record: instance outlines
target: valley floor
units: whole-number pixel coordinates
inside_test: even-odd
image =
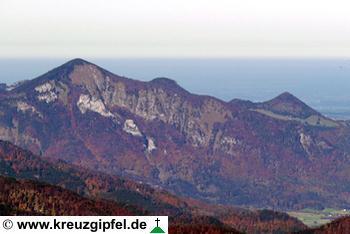
[[[329,223],[338,218],[345,216],[350,216],[350,210],[343,209],[341,210],[329,208],[327,208],[323,210],[305,209],[297,211],[288,212],[289,215],[298,219],[303,222],[303,223],[309,227],[316,227]]]

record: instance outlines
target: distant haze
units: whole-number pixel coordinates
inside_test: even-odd
[[[246,99],[254,101],[264,101],[272,98],[285,91],[289,91],[316,109],[329,116],[342,119],[350,119],[350,59],[271,59],[86,59],[114,73],[131,78],[147,81],[157,77],[166,77],[176,80],[181,86],[194,93],[211,95],[227,101],[236,98]],[[0,82],[12,83],[19,80],[34,78],[69,60],[67,59],[0,59]]]
[[[350,57],[350,2],[346,0],[223,0],[216,1],[206,0],[99,0],[0,0],[0,57],[167,57],[174,58],[194,57],[199,58],[232,57]]]

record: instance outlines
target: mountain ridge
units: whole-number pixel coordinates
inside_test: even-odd
[[[207,95],[203,94],[194,94],[189,92],[177,84],[175,80],[165,77],[158,77],[153,79],[149,81],[141,81],[117,75],[93,63],[88,61],[81,58],[74,58],[63,64],[32,80],[37,85],[42,82],[49,77],[52,79],[58,79],[63,77],[61,76],[68,76],[73,71],[75,66],[87,65],[95,67],[102,72],[124,80],[132,81],[137,83],[146,84],[151,86],[155,84],[158,85],[165,86],[168,88],[175,89],[182,92],[195,96],[212,98],[217,100],[223,103],[229,103],[235,100],[235,99],[229,101],[225,101],[214,96]],[[280,94],[274,98],[270,100],[262,103],[267,103],[276,100],[286,99],[288,96],[292,97],[299,102],[305,105],[302,101],[287,91]],[[15,88],[18,88],[22,86],[21,84]],[[241,101],[244,100],[236,99]],[[49,81],[50,79],[46,80]]]
[[[271,102],[257,103],[238,101],[225,102],[213,97],[192,94],[184,90],[172,81],[164,78],[148,82],[138,81],[115,75],[90,63],[78,59],[28,82],[0,97],[0,139],[9,141],[46,158],[59,159],[75,165],[89,168],[113,175],[122,175],[158,186],[182,195],[215,203],[282,209],[328,206],[336,207],[350,204],[344,185],[349,179],[347,172],[350,144],[348,137],[350,130],[347,123],[329,119],[314,112],[302,102],[291,95],[285,94]],[[338,178],[336,183],[330,183],[334,178]],[[335,200],[335,190],[340,198]]]

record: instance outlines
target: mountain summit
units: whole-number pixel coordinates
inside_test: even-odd
[[[9,92],[3,92],[0,96],[0,138],[11,142],[46,158],[63,160],[69,163],[110,174],[136,178],[152,185],[161,187],[182,195],[201,199],[215,203],[220,203],[284,209],[310,207],[335,206],[350,207],[350,200],[346,187],[350,179],[347,177],[350,159],[349,127],[346,123],[325,118],[292,95],[285,93],[272,100],[262,103],[256,103],[238,100],[227,102],[208,96],[196,95],[183,89],[173,81],[165,78],[158,78],[147,83],[119,76],[81,59],[75,59],[35,79],[26,82]]]
[[[288,92],[285,92],[269,101],[263,103],[262,105],[264,108],[280,114],[285,114],[293,116],[298,117],[306,118],[312,115],[320,115],[319,113],[310,107],[306,105],[306,104],[296,97]]]

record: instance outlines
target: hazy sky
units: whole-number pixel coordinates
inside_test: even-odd
[[[0,0],[0,57],[200,57],[268,57],[272,56],[285,57],[350,57],[350,1],[330,0],[141,0]]]

